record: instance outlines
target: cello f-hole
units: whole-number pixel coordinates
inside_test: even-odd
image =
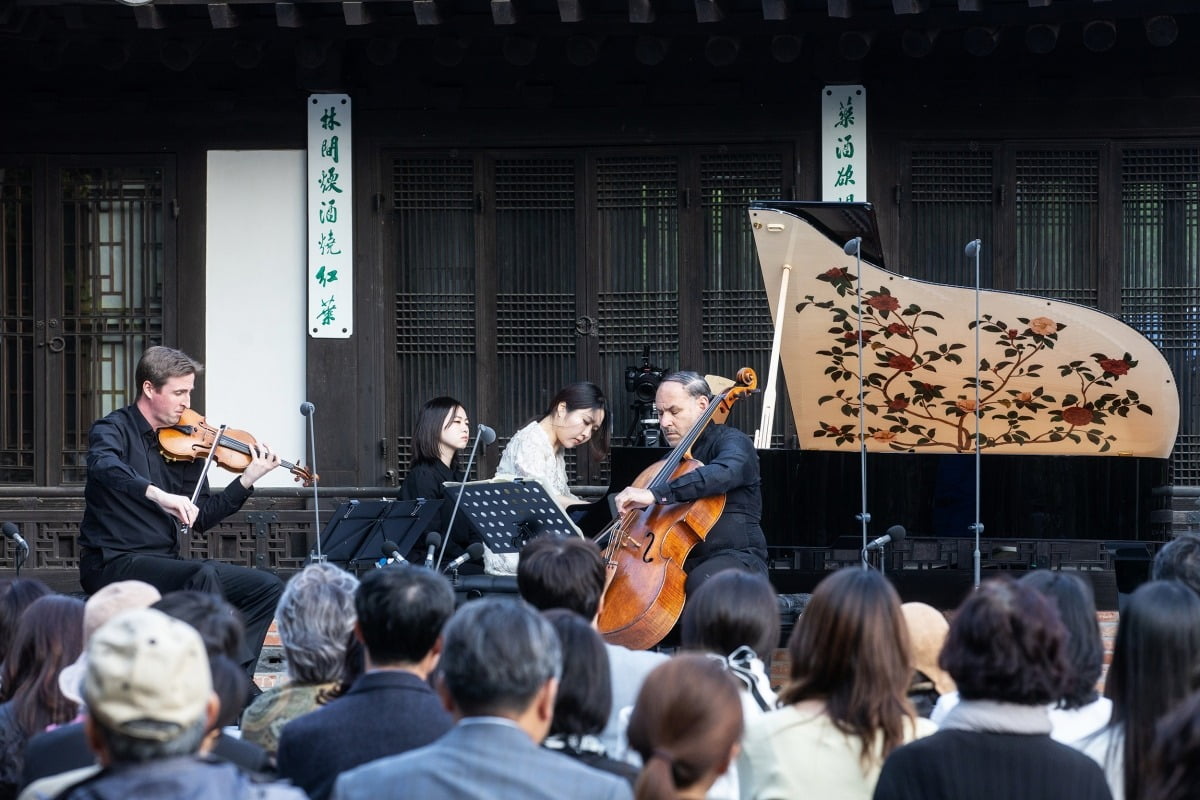
[[[649,564],[655,560],[653,556],[651,556],[651,549],[655,539],[656,534],[652,531],[646,532],[646,539],[641,558],[642,562]]]

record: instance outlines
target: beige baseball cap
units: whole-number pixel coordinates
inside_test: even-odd
[[[62,669],[58,679],[59,688],[64,697],[78,704],[82,702],[82,685],[87,667],[87,657],[86,644],[98,628],[120,612],[140,608],[147,608],[162,598],[159,590],[147,583],[135,579],[108,584],[89,597],[85,606],[83,622],[83,641],[86,646],[74,663]]]
[[[107,728],[134,738],[168,741],[204,717],[212,692],[212,681],[207,653],[200,635],[190,626],[153,609],[139,609],[119,614],[96,631],[87,645],[88,663],[84,686],[84,698],[90,715]]]

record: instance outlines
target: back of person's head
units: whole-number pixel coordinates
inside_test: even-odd
[[[168,593],[151,607],[173,618],[185,622],[199,633],[210,655],[225,655],[236,660],[240,658],[244,641],[244,623],[238,610],[217,594],[195,590],[183,590]]]
[[[84,696],[88,711],[90,738],[94,747],[112,763],[142,762],[197,752],[209,727],[209,715],[215,704],[209,656],[200,634],[188,624],[151,608],[123,612],[98,629],[88,644],[88,668],[84,683]]]
[[[612,688],[609,658],[603,640],[591,625],[591,621],[572,611],[560,607],[543,612],[557,634],[563,654],[562,673],[554,708],[550,734],[567,737],[601,733],[607,724],[612,704]]]
[[[1154,739],[1148,753],[1140,796],[1141,800],[1192,800],[1200,796],[1200,691],[1190,695],[1162,718],[1156,726]]]
[[[604,589],[605,577],[604,559],[596,545],[579,537],[545,534],[535,538],[522,548],[517,573],[518,590],[522,598],[538,609],[566,608],[590,620],[596,616]]]
[[[445,628],[443,651],[440,667],[445,688],[461,713],[466,716],[508,715],[525,711],[549,679],[559,680],[562,670],[562,651],[557,635],[548,621],[529,604],[518,598],[492,596],[466,603],[452,618]]]
[[[159,590],[147,583],[136,579],[109,583],[91,595],[86,601],[83,618],[83,638],[84,648],[75,661],[60,672],[58,680],[60,690],[66,698],[78,704],[82,704],[82,684],[87,665],[86,644],[98,628],[118,614],[128,610],[149,607],[162,598]]]
[[[1200,666],[1200,597],[1180,581],[1169,580],[1144,583],[1133,592],[1121,614],[1111,665],[1106,678],[1105,693],[1113,702],[1110,725],[1122,731],[1126,798],[1137,798],[1138,785],[1157,722],[1173,707],[1198,687],[1197,671]]]
[[[398,567],[370,571],[362,578],[354,599],[358,627],[369,658],[375,666],[420,663],[434,647],[447,621],[454,612],[454,597],[452,588],[444,577],[429,570]]]
[[[412,436],[413,455],[412,465],[423,462],[440,462],[441,458],[440,444],[447,416],[452,412],[463,407],[461,403],[449,396],[440,396],[427,401],[419,412]]]
[[[915,602],[902,603],[901,609],[909,635],[913,668],[931,682],[937,694],[944,694],[955,691],[955,685],[952,678],[937,663],[949,631],[949,623],[941,612],[925,603]]]
[[[1093,594],[1090,584],[1079,576],[1058,571],[1036,570],[1022,577],[1019,582],[1037,590],[1054,604],[1066,631],[1067,658],[1071,668],[1059,705],[1065,709],[1080,709],[1098,698],[1097,684],[1103,669],[1104,651],[1097,618]]]
[[[873,570],[846,567],[824,578],[817,586],[789,641],[788,650],[792,661],[791,678],[780,694],[781,704],[791,704],[810,699],[823,700],[828,716],[843,733],[860,738],[863,764],[872,759],[877,736],[883,735],[883,757],[904,742],[905,725],[913,724],[914,713],[906,695],[912,677],[907,630],[896,591],[883,575]]]
[[[1153,580],[1176,580],[1185,584],[1200,595],[1200,536],[1188,533],[1180,535],[1159,550],[1153,562],[1151,576]]]
[[[743,646],[749,646],[764,663],[769,663],[780,637],[780,623],[778,601],[773,588],[765,577],[744,570],[730,569],[715,574],[687,598],[681,618],[681,642],[683,647],[727,656]]]
[[[18,578],[4,580],[0,585],[0,667],[4,663],[14,637],[21,616],[26,608],[39,598],[53,592],[45,583],[35,579]]]
[[[19,621],[8,656],[3,664],[2,700],[11,702],[15,721],[26,738],[42,731],[47,725],[69,721],[77,712],[78,704],[63,695],[58,684],[58,673],[77,658],[82,648],[84,603],[77,598],[53,594],[40,597],[26,608]]]
[[[355,594],[359,580],[347,571],[326,562],[317,562],[307,566],[287,583],[276,610],[276,622],[287,663],[287,672],[291,679],[301,684],[316,684],[340,681],[345,670],[346,649],[356,622]]]
[[[987,580],[961,604],[954,616],[939,663],[954,679],[962,698],[968,700],[989,700],[1025,705],[1045,705],[1061,699],[1070,670],[1066,646],[1066,632],[1051,601],[1033,588],[1004,577]]]
[[[743,731],[743,712],[737,684],[721,662],[704,655],[687,653],[677,655],[654,669],[644,680],[629,722],[628,737],[630,746],[641,755],[644,765],[635,786],[636,800],[674,800],[681,790],[693,787],[705,789],[728,769]]]
[[[240,717],[247,700],[246,674],[241,666],[225,655],[214,655],[209,660],[213,691],[216,695],[220,705],[218,716],[209,729],[213,730],[235,725]]]

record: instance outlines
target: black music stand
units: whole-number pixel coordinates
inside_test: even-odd
[[[355,570],[375,563],[382,555],[382,545],[385,540],[395,542],[400,553],[407,554],[430,527],[442,504],[441,500],[418,499],[411,501],[379,500],[360,501],[351,500],[340,505],[322,532],[323,552],[326,560],[350,570]]]
[[[539,482],[535,480],[516,479],[497,481],[479,481],[462,484],[446,482],[447,497],[456,496],[461,486],[462,496],[460,510],[491,551],[498,554],[518,552],[530,539],[542,534],[579,535],[579,531]]]

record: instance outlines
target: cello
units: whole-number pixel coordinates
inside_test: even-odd
[[[685,601],[683,564],[694,547],[704,540],[723,512],[726,496],[717,495],[684,502],[628,510],[597,537],[597,541],[608,537],[604,551],[607,581],[597,628],[607,642],[644,650],[660,642],[677,622]],[[736,383],[716,395],[686,435],[665,458],[643,471],[632,485],[653,490],[704,465],[691,456],[691,449],[710,421],[724,421],[736,400],[756,390],[758,377],[749,367],[739,370]]]

